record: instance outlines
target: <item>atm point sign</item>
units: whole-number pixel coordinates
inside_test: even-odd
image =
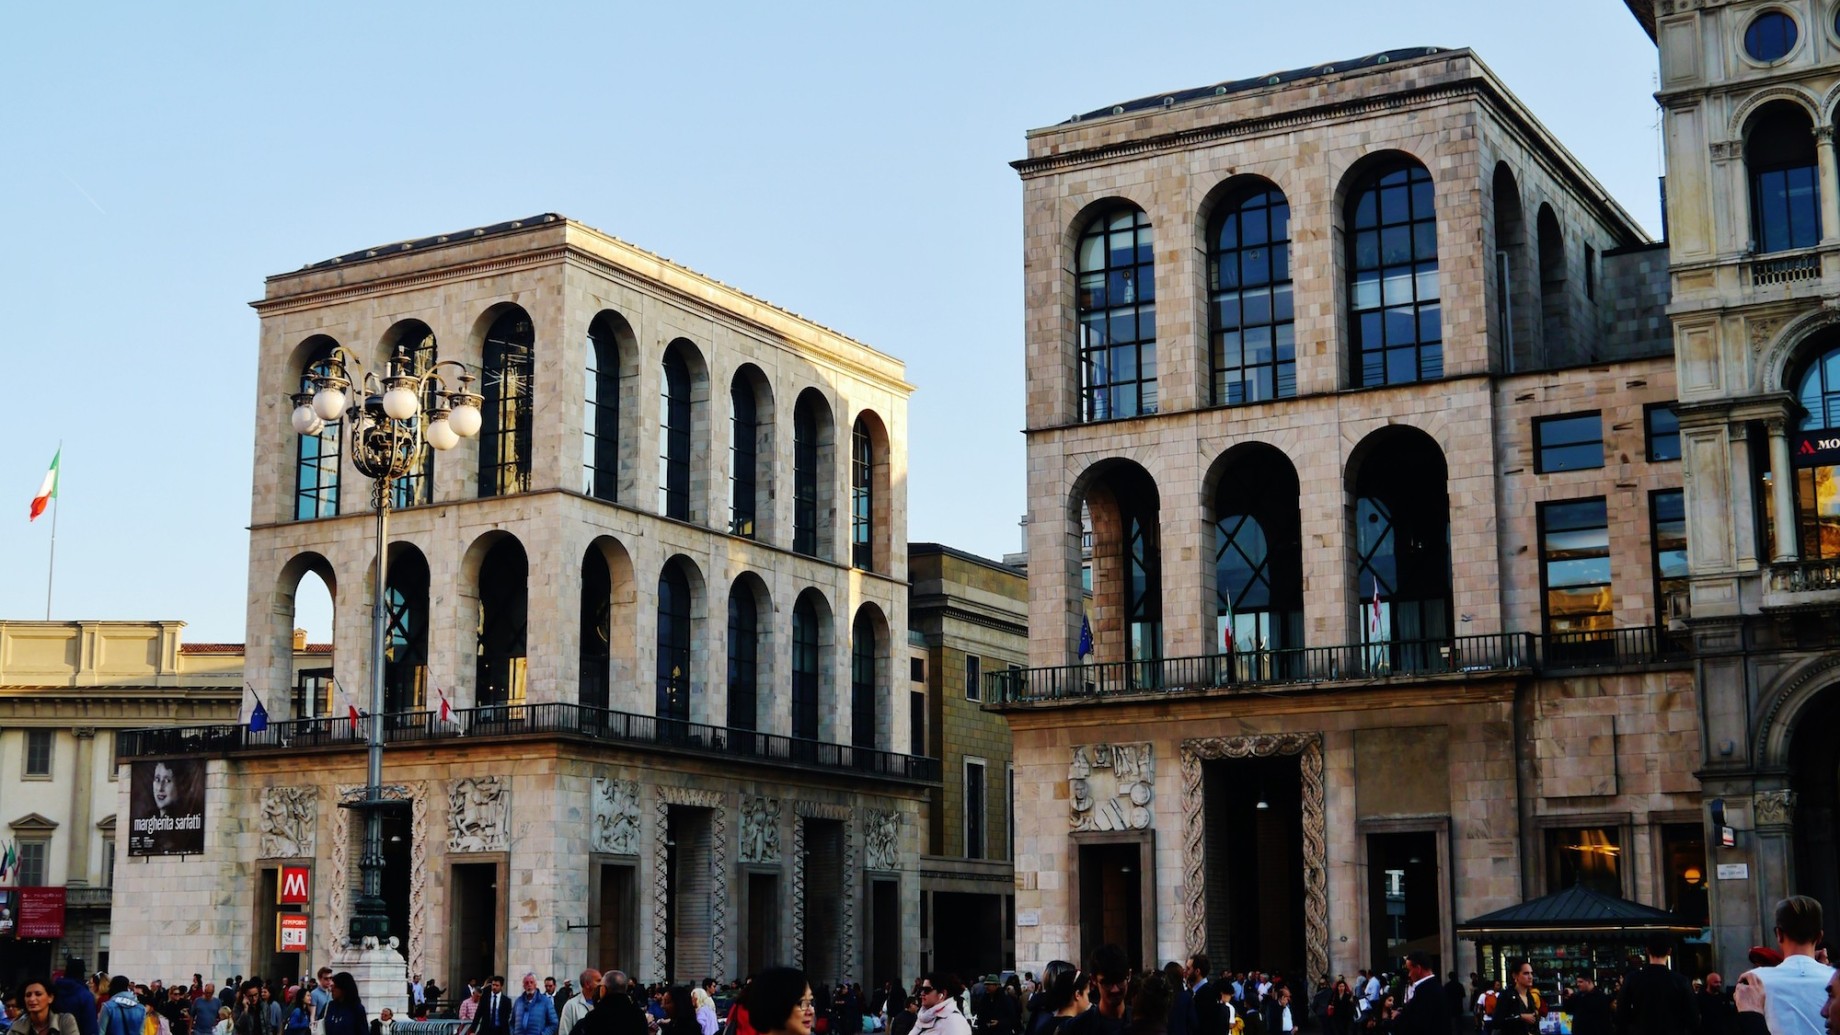
[[[283,905],[303,905],[309,903],[310,883],[310,868],[303,866],[282,866],[279,871],[276,902]]]

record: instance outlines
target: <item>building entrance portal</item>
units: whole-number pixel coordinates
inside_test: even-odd
[[[490,862],[453,865],[451,907],[452,954],[448,988],[464,989],[467,979],[503,972],[503,965],[499,962],[498,947],[503,944],[504,929],[501,920],[504,911],[500,897],[499,864]]]
[[[712,947],[711,812],[705,809],[675,806],[669,809],[667,849],[666,949],[669,968],[665,979],[674,982],[694,981],[713,971]]]
[[[813,981],[835,982],[842,979],[840,952],[841,896],[846,891],[842,863],[845,848],[843,823],[837,821],[806,817],[801,819],[805,829],[803,865],[803,893],[805,901],[805,919],[803,968]]]
[[[780,931],[779,878],[777,874],[761,872],[749,872],[746,881],[746,932],[743,947],[744,956],[741,973],[751,975],[765,969],[779,958]]]
[[[1115,944],[1125,950],[1127,960],[1144,960],[1142,875],[1146,860],[1141,842],[1080,844],[1078,848],[1081,960],[1087,960],[1102,945]],[[940,948],[942,965],[945,950]]]
[[[1437,836],[1433,830],[1395,833],[1371,834],[1367,837],[1369,928],[1372,940],[1368,958],[1385,969],[1402,972],[1406,953],[1417,950],[1441,955],[1440,873]]]
[[[1304,973],[1304,911],[1302,801],[1298,758],[1295,754],[1214,761],[1205,765],[1207,885],[1208,889],[1207,940],[1210,956],[1233,970],[1276,969],[1292,974]]]
[[[1825,690],[1797,719],[1790,744],[1789,763],[1793,805],[1789,811],[1793,833],[1795,871],[1794,892],[1814,897],[1822,904],[1824,917],[1840,917],[1840,788],[1840,759],[1833,750],[1833,732],[1840,728],[1840,685]],[[1840,921],[1828,920],[1830,931],[1840,925]]]
[[[597,918],[598,922],[597,939],[598,951],[590,964],[607,969],[634,972],[639,970],[638,940],[639,926],[637,883],[634,866],[621,864],[604,864],[600,867]]]

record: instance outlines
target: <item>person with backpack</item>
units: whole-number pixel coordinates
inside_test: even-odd
[[[117,974],[110,979],[107,998],[101,1008],[99,1020],[99,1035],[143,1035],[147,1018],[147,1010],[135,994],[131,981],[126,975]]]

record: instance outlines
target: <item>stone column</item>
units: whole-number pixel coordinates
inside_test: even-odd
[[[93,791],[95,731],[93,727],[78,726],[72,730],[76,743],[72,797],[70,811],[70,832],[68,847],[66,883],[70,885],[89,885],[88,853],[92,828],[91,808]]]
[[[1794,500],[1791,482],[1793,476],[1785,420],[1778,418],[1766,421],[1769,438],[1772,502],[1773,507],[1772,524],[1775,540],[1772,556],[1772,563],[1794,562],[1800,556],[1796,537]]]
[[[1817,148],[1818,170],[1818,187],[1821,206],[1822,229],[1821,240],[1822,244],[1840,243],[1840,188],[1840,182],[1836,176],[1836,162],[1832,125],[1823,125],[1815,128],[1814,132]]]

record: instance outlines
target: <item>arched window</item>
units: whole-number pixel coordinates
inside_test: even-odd
[[[1236,450],[1226,460],[1215,495],[1216,533],[1216,650],[1242,656],[1304,647],[1302,560],[1298,478],[1287,457],[1270,447],[1252,446]],[[1233,673],[1234,679],[1269,678],[1267,660],[1258,658]]]
[[[661,383],[659,443],[660,467],[659,513],[671,518],[689,520],[691,431],[691,382],[689,368],[680,350],[673,347],[666,350],[663,362]]]
[[[1353,538],[1357,554],[1353,615],[1361,643],[1376,646],[1368,654],[1369,664],[1397,671],[1424,671],[1452,631],[1450,607],[1452,599],[1446,462],[1441,451],[1429,437],[1413,429],[1388,428],[1363,441],[1352,481],[1355,502]]]
[[[657,670],[656,715],[662,719],[688,720],[690,716],[691,656],[691,604],[689,583],[677,560],[665,564],[659,578],[657,604]]]
[[[876,693],[875,674],[878,647],[874,619],[869,613],[859,613],[854,623],[852,645],[852,746],[870,748],[875,747],[876,721]]]
[[[810,556],[817,556],[819,551],[818,515],[819,511],[821,429],[818,410],[811,393],[807,391],[798,398],[794,412],[793,551]]]
[[[1574,354],[1566,295],[1567,268],[1563,233],[1551,206],[1542,204],[1537,215],[1538,249],[1542,330],[1545,359],[1550,363],[1563,363]]]
[[[809,593],[800,597],[794,607],[792,629],[792,717],[791,734],[794,738],[816,740],[819,732],[820,645],[819,615]]]
[[[1795,383],[1796,398],[1805,412],[1790,451],[1794,460],[1798,534],[1801,542],[1801,558],[1808,561],[1840,558],[1840,451],[1823,445],[1840,436],[1840,344],[1827,349],[1808,363]]]
[[[615,324],[604,316],[591,323],[584,349],[583,493],[596,498],[611,501],[618,500],[619,456],[619,395],[620,353]]]
[[[1117,459],[1094,471],[1082,502],[1092,521],[1091,548],[1093,569],[1090,661],[1106,663],[1123,661],[1154,662],[1161,658],[1162,600],[1159,524],[1160,502],[1156,482],[1140,465]],[[1155,666],[1128,666],[1124,676],[1135,683],[1161,678]],[[1088,607],[1082,598],[1078,607]]]
[[[476,699],[480,705],[522,703],[526,696],[528,558],[521,544],[508,536],[493,544],[482,562],[479,579],[477,638],[476,643]]]
[[[730,533],[747,538],[754,538],[756,533],[758,440],[759,428],[755,389],[745,374],[737,372],[731,384],[730,484]]]
[[[486,497],[523,492],[530,488],[532,445],[533,359],[534,333],[531,319],[521,308],[513,307],[494,322],[484,341],[482,424],[479,453],[479,496]]]
[[[1274,188],[1262,187],[1241,193],[1224,206],[1212,233],[1209,264],[1213,342],[1213,398],[1216,405],[1234,405],[1296,395],[1292,288],[1289,255],[1289,206],[1284,194]]]
[[[409,321],[407,325],[397,329],[393,336],[392,355],[397,348],[405,352],[410,372],[416,377],[426,377],[438,360],[436,339],[431,330],[419,321]],[[433,499],[435,450],[431,447],[423,449],[423,462],[420,470],[396,479],[392,484],[392,507],[402,508],[430,503]]]
[[[608,563],[597,547],[591,545],[584,555],[581,567],[581,585],[579,626],[581,639],[577,702],[582,706],[606,709],[610,704],[612,641],[612,577]]]
[[[298,435],[294,516],[297,521],[338,516],[342,421],[327,421],[317,435]],[[300,392],[311,393],[317,390],[313,377],[328,373],[334,345],[328,342],[315,351],[302,373]]]
[[[754,730],[758,727],[759,613],[752,588],[738,582],[731,589],[728,611],[727,704],[727,725],[733,729]]]
[[[1362,387],[1413,382],[1442,377],[1441,319],[1434,191],[1431,177],[1422,165],[1408,159],[1379,164],[1360,178],[1348,199],[1347,220],[1351,384]]]
[[[1081,418],[1087,421],[1132,417],[1157,412],[1157,371],[1152,228],[1144,212],[1134,207],[1122,207],[1094,218],[1078,241],[1076,260],[1076,291],[1081,370]]]
[[[385,714],[424,710],[427,705],[426,681],[428,622],[429,570],[422,553],[413,547],[400,545],[392,550],[387,569],[385,654]]]
[[[865,570],[873,570],[874,542],[873,513],[874,504],[873,493],[874,453],[872,435],[860,417],[853,426],[851,455],[852,487],[851,513],[852,563],[854,567]]]
[[[1750,187],[1752,235],[1756,252],[1762,254],[1817,246],[1821,238],[1820,189],[1817,154],[1812,122],[1806,111],[1790,101],[1768,103],[1751,118],[1745,134],[1745,158]]]

